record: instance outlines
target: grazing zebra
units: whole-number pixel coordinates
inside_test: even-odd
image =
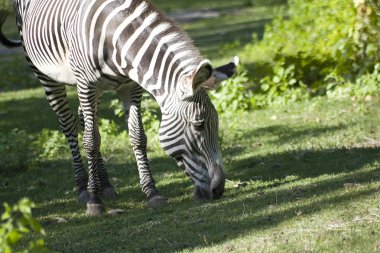
[[[148,0],[63,0],[59,1],[37,0],[13,0],[17,22],[26,58],[37,77],[43,85],[48,102],[58,116],[60,124],[70,146],[74,163],[76,184],[79,191],[79,200],[87,203],[87,213],[92,216],[102,213],[105,209],[100,197],[111,197],[115,195],[115,191],[109,182],[107,173],[100,151],[101,140],[97,121],[97,114],[102,92],[106,90],[115,90],[123,104],[128,124],[131,145],[136,157],[142,191],[147,195],[149,206],[154,207],[164,204],[165,200],[156,188],[150,170],[146,152],[147,139],[142,125],[140,105],[143,91],[146,90],[154,96],[160,106],[162,117],[159,133],[159,138],[163,148],[187,174],[195,185],[195,196],[201,199],[211,199],[218,198],[223,194],[225,179],[221,154],[218,142],[218,118],[217,113],[205,90],[215,88],[216,84],[232,76],[236,70],[237,58],[229,64],[213,69],[209,61],[202,58],[199,52],[193,45],[190,38]],[[88,157],[88,176],[84,168],[78,144],[78,127],[80,123],[69,108],[65,85],[76,85],[79,101],[79,116],[84,126],[83,145]],[[17,46],[21,42],[9,40],[0,32],[0,41],[7,46]]]

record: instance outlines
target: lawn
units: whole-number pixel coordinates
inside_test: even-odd
[[[119,194],[117,200],[105,202],[108,209],[124,209],[124,213],[118,216],[105,215],[97,218],[84,216],[84,206],[77,205],[70,156],[64,146],[64,141],[58,137],[56,145],[62,146],[53,156],[39,158],[22,171],[3,173],[0,182],[1,188],[0,199],[13,202],[26,195],[36,202],[38,207],[34,213],[47,232],[46,243],[55,250],[66,252],[169,252],[177,251],[272,252],[282,251],[287,252],[312,251],[327,252],[369,252],[375,249],[379,243],[380,220],[379,215],[380,166],[378,143],[380,132],[378,116],[380,112],[380,100],[376,99],[365,104],[358,105],[349,100],[335,101],[320,99],[279,109],[275,108],[240,114],[237,118],[221,116],[221,137],[227,181],[225,196],[220,200],[207,203],[197,203],[192,198],[192,186],[188,179],[160,149],[155,132],[150,133],[149,155],[158,187],[169,200],[166,206],[158,210],[152,210],[146,207],[146,200],[139,188],[136,164],[128,144],[128,138],[119,131],[114,137],[106,135],[103,144],[111,179]],[[3,111],[0,127],[7,131],[13,128],[22,129],[32,136],[41,135],[41,129],[57,130],[58,126],[39,89],[27,91],[9,92],[0,94],[0,105]]]
[[[117,199],[105,202],[107,210],[122,209],[123,213],[115,216],[107,214],[100,217],[87,217],[84,213],[85,207],[77,204],[71,158],[55,116],[49,107],[42,90],[32,78],[20,55],[0,55],[1,88],[0,97],[0,146],[3,152],[0,157],[0,204],[4,201],[14,203],[22,197],[29,197],[38,205],[33,214],[46,230],[45,242],[50,248],[60,252],[304,252],[380,252],[380,120],[380,98],[373,97],[366,102],[359,103],[349,99],[336,100],[321,98],[279,108],[270,108],[235,114],[220,114],[220,139],[227,178],[225,195],[220,200],[200,203],[193,200],[193,188],[187,177],[160,148],[156,128],[148,131],[149,142],[148,149],[153,172],[158,188],[168,199],[168,205],[154,211],[146,206],[146,200],[139,186],[137,168],[122,119],[115,117],[109,103],[114,97],[112,93],[107,93],[101,106],[102,128],[102,149],[111,180],[118,193]],[[257,20],[262,26],[277,13],[267,5],[250,5],[251,1],[209,1],[209,8],[219,7],[225,11],[221,16],[182,24],[207,55],[214,56],[219,61],[229,56],[229,52],[219,56],[219,48],[225,42],[203,43],[208,34],[214,34],[222,40],[227,37],[222,31],[251,34],[253,28],[244,24]],[[157,5],[172,13],[180,12],[188,8],[188,1],[157,1]],[[77,104],[75,90],[69,89],[69,98],[74,109]],[[193,0],[191,10],[203,9],[203,1]],[[236,9],[245,14],[240,19],[228,10]],[[146,99],[144,107],[151,106],[152,101]],[[227,22],[232,25],[229,31]]]

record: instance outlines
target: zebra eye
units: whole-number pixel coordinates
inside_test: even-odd
[[[191,123],[196,131],[202,131],[204,128],[204,121],[196,121],[198,122],[193,122]]]

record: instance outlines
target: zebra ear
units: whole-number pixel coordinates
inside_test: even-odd
[[[231,77],[236,73],[237,67],[239,63],[239,57],[235,56],[231,61],[231,62],[227,64],[214,69],[213,74],[210,78],[203,83],[203,88],[208,89],[214,89],[218,88],[218,84],[225,80],[229,79]]]
[[[194,93],[199,87],[201,87],[203,83],[209,79],[212,75],[213,71],[211,64],[209,60],[203,60],[199,65],[195,73],[195,75],[193,79],[193,83],[192,88]]]
[[[183,100],[190,97],[195,94],[196,91],[202,86],[205,81],[211,78],[213,71],[212,67],[209,60],[203,60],[199,65],[195,71],[189,74],[183,78],[180,82],[180,84],[177,89],[178,95],[179,96],[181,100]]]

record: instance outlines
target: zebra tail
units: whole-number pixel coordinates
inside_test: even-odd
[[[22,45],[22,44],[21,40],[15,40],[7,38],[4,34],[2,30],[2,27],[6,19],[7,15],[8,14],[4,12],[0,12],[0,44],[4,45],[4,46],[9,48],[18,47]]]

